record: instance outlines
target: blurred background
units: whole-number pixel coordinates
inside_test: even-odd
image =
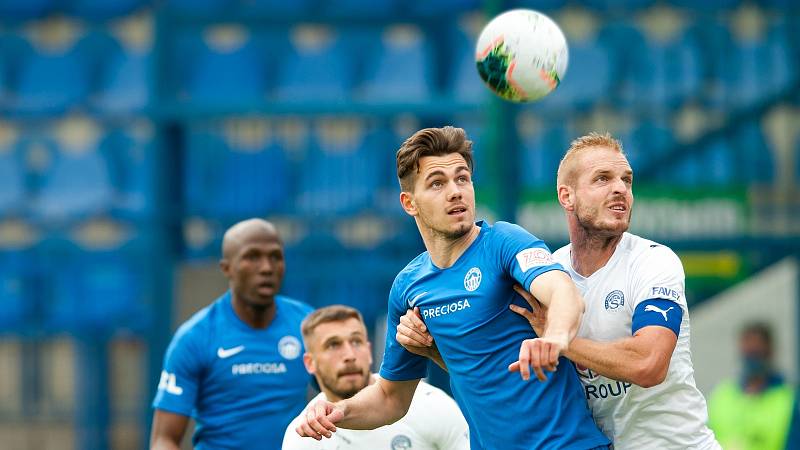
[[[288,257],[284,293],[318,306],[341,302],[359,308],[373,327],[374,347],[381,354],[387,293],[396,272],[424,249],[413,222],[399,207],[394,155],[401,142],[418,128],[451,124],[465,128],[475,143],[479,217],[518,222],[556,249],[567,241],[565,220],[555,197],[555,170],[571,139],[589,131],[610,131],[622,140],[636,175],[633,232],[674,247],[685,265],[698,386],[707,394],[721,377],[736,374],[736,333],[743,320],[760,318],[775,326],[778,365],[793,381],[798,370],[798,266],[792,255],[800,254],[800,3],[794,0],[544,0],[538,1],[458,0],[417,1],[381,0],[0,0],[0,447],[12,449],[144,449],[163,352],[176,326],[227,288],[217,267],[223,230],[242,219],[260,215],[280,225]],[[496,100],[481,83],[474,64],[474,42],[480,29],[494,14],[518,5],[546,12],[563,28],[570,46],[569,67],[559,89],[538,104],[514,105]]]

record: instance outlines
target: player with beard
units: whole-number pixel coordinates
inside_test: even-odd
[[[576,334],[584,305],[574,285],[542,241],[515,224],[475,221],[472,145],[463,129],[447,127],[422,129],[406,140],[397,152],[397,175],[401,186],[400,203],[406,213],[414,218],[427,251],[415,258],[396,277],[389,294],[388,315],[389,330],[394,330],[405,310],[418,306],[451,374],[451,387],[470,428],[471,448],[507,450],[607,449],[609,442],[592,421],[577,374],[561,356]],[[297,434],[317,439],[330,438],[338,428],[372,429],[397,421],[406,414],[420,379],[427,375],[427,359],[402,348],[392,332],[387,334],[380,378],[354,396],[334,403],[320,399],[311,405],[301,419]],[[547,330],[536,336],[528,322],[508,309],[512,302],[525,303],[511,288],[518,282],[551,308]],[[532,368],[540,382],[521,383],[505,368],[519,358],[523,358],[521,369],[527,378]],[[524,340],[534,353],[522,355],[517,349]]]
[[[665,449],[720,449],[708,426],[706,401],[695,385],[690,352],[690,332],[688,310],[684,292],[684,272],[680,260],[668,247],[627,232],[633,204],[633,173],[620,143],[609,134],[591,133],[572,142],[558,169],[557,182],[558,201],[566,212],[570,243],[552,255],[568,272],[582,293],[587,305],[578,334],[564,354],[576,364],[595,421],[613,442],[615,450],[652,448]],[[433,346],[419,317],[410,311],[403,318],[396,338],[410,349]],[[527,318],[537,333],[546,329],[549,318],[546,306],[539,303],[529,292],[515,285],[515,289],[533,307],[533,311],[511,304],[511,309]],[[513,371],[520,370],[518,361],[508,368]],[[520,351],[528,352],[526,341]]]
[[[306,403],[309,377],[303,366],[300,323],[311,310],[308,305],[278,294],[285,272],[283,245],[275,227],[262,219],[250,219],[238,223],[227,230],[223,238],[220,267],[229,282],[229,290],[212,303],[194,315],[177,330],[166,352],[161,378],[153,405],[155,409],[151,438],[151,449],[179,449],[191,416],[196,422],[193,444],[196,449],[238,448],[273,450],[280,447],[285,427]]]
[[[412,400],[408,413],[397,422],[372,430],[352,430],[340,429],[333,438],[319,441],[300,437],[294,430],[302,420],[302,414],[295,419],[286,430],[282,450],[364,450],[383,449],[464,450],[469,449],[468,427],[455,401],[441,390],[421,381]],[[377,375],[371,374],[372,355],[363,318],[357,310],[343,305],[333,305],[316,310],[302,322],[302,333],[306,351],[303,358],[307,371],[315,377],[322,391],[311,403],[318,400],[337,401],[350,398],[367,386],[376,383]]]

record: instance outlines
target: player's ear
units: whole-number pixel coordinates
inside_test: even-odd
[[[408,192],[404,191],[400,193],[400,201],[401,205],[407,214],[414,216],[418,215],[417,207],[414,198],[413,194]]]
[[[226,277],[230,278],[229,274],[230,268],[230,263],[228,259],[219,259],[219,266],[221,270]]]
[[[312,354],[308,352],[305,352],[303,356],[303,362],[308,373],[314,375],[316,371]]]
[[[575,193],[573,188],[565,184],[560,184],[557,189],[557,194],[558,200],[562,207],[567,211],[573,211],[575,207]]]
[[[372,355],[371,342],[367,341],[366,344],[368,356],[368,362],[370,367],[372,366],[373,358],[372,360]]]

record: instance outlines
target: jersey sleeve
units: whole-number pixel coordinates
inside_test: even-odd
[[[681,261],[674,252],[662,245],[652,244],[641,257],[635,261],[634,275],[632,279],[632,294],[631,305],[633,309],[632,334],[644,327],[652,325],[663,326],[670,329],[679,336],[681,320],[687,309],[687,305],[684,293],[685,287],[685,277]]]
[[[400,282],[396,279],[390,291],[388,306],[386,340],[383,359],[379,373],[382,378],[392,381],[405,381],[424,378],[427,374],[427,358],[409,352],[396,341],[396,330],[401,316],[405,314],[408,308],[406,300],[402,298]]]
[[[443,391],[433,386],[420,384],[415,394],[413,408],[406,417],[411,421],[410,425],[420,432],[427,440],[427,447],[454,450],[470,450],[470,444],[469,428],[456,402]]]
[[[550,250],[544,242],[518,225],[502,222],[498,222],[495,226],[499,241],[495,247],[503,270],[523,286],[526,290],[530,290],[531,284],[535,278],[541,274],[551,270],[564,270],[562,266],[554,260]]]
[[[153,407],[159,409],[186,416],[191,416],[196,401],[202,367],[200,347],[196,341],[200,335],[196,333],[183,333],[179,331],[174,337],[167,350],[155,398],[153,402]]]

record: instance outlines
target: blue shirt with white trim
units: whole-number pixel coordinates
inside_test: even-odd
[[[177,330],[167,350],[158,390],[153,403],[153,408],[195,418],[196,424],[193,442],[196,449],[260,449],[271,450],[280,448],[285,428],[306,405],[309,378],[302,359],[304,351],[300,329],[301,322],[312,309],[304,303],[282,296],[276,296],[276,315],[266,329],[255,329],[243,322],[234,312],[230,292],[227,292],[210,305],[198,312]]]
[[[592,421],[576,372],[563,357],[556,372],[549,373],[547,382],[523,381],[518,373],[508,372],[508,365],[517,360],[522,341],[536,336],[526,319],[509,310],[509,304],[528,305],[512,289],[513,284],[520,283],[528,289],[537,276],[551,270],[564,270],[553,260],[546,244],[517,225],[499,222],[492,226],[484,222],[477,222],[481,229],[477,238],[450,268],[442,269],[435,266],[427,252],[418,256],[397,276],[390,292],[388,330],[394,330],[407,309],[417,306],[448,367],[453,392],[469,423],[472,440],[486,450],[587,449],[609,444],[608,440]],[[399,381],[423,378],[426,373],[426,359],[408,352],[396,341],[394,333],[389,331],[380,375],[389,380]]]

